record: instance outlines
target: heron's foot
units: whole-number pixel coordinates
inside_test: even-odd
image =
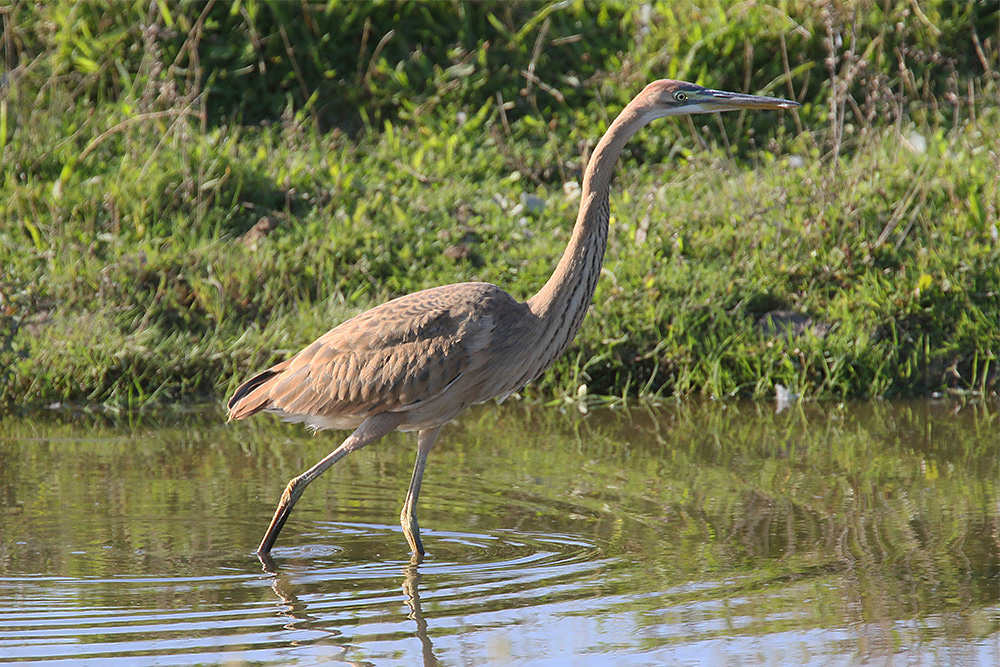
[[[256,552],[258,556],[269,554],[280,532],[290,515],[294,505],[304,491],[310,480],[305,474],[291,480],[286,487],[282,495],[270,524]]]
[[[420,536],[419,528],[415,514],[408,513],[405,509],[401,515],[400,520],[404,535],[411,549],[411,563],[417,563],[422,562],[425,552]]]

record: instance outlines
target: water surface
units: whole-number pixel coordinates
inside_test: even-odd
[[[935,402],[797,406],[778,415],[767,404],[687,404],[591,412],[505,405],[480,407],[443,430],[428,464],[418,512],[428,559],[412,566],[397,518],[416,453],[413,436],[398,434],[346,458],[311,485],[296,507],[266,567],[253,554],[285,483],[336,447],[343,433],[319,434],[266,417],[227,426],[214,408],[192,413],[122,417],[68,412],[0,420],[0,662],[112,665],[136,664],[613,665],[727,664],[776,665],[1000,664],[1000,418],[995,404]]]

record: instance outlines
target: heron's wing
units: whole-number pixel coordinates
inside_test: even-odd
[[[262,409],[274,409],[290,415],[311,415],[333,418],[365,415],[377,412],[406,410],[442,393],[464,373],[478,367],[483,350],[489,347],[502,317],[521,305],[498,287],[482,283],[465,283],[426,290],[390,301],[348,320],[327,333],[293,357],[252,378],[238,388],[229,404],[231,418],[239,419]]]

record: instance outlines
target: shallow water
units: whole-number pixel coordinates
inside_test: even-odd
[[[339,444],[338,432],[316,435],[266,416],[227,427],[217,411],[113,419],[86,413],[0,419],[0,662],[112,665],[140,664],[609,665],[729,664],[800,665],[999,664],[1000,660],[1000,419],[996,404],[939,402],[796,406],[778,415],[767,404],[687,404],[581,414],[573,409],[484,406],[445,428],[430,458],[418,510],[428,559],[412,566],[397,518],[416,450],[412,436],[396,434],[339,462],[304,493],[265,567],[253,554],[285,483]]]

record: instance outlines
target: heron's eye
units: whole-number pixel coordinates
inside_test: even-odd
[[[679,102],[683,102],[688,99],[688,95],[679,91],[674,93],[674,99]]]

